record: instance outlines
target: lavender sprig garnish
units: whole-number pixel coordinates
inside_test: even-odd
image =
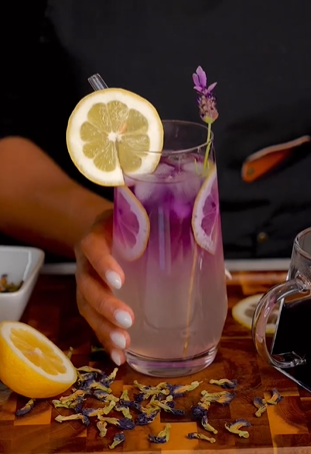
[[[208,163],[208,159],[211,146],[211,126],[214,121],[218,118],[218,112],[216,106],[216,99],[213,93],[213,91],[217,84],[216,82],[210,85],[207,84],[207,77],[205,72],[200,65],[192,76],[194,84],[194,89],[197,94],[197,101],[199,109],[200,116],[203,121],[207,124],[207,146],[203,164],[203,170],[206,170]]]

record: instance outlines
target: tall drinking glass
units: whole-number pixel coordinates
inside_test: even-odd
[[[200,124],[178,121],[164,121],[164,147],[161,155],[148,151],[152,161],[160,161],[154,173],[132,177],[126,176],[126,187],[115,187],[114,203],[113,254],[125,272],[125,284],[114,293],[134,310],[135,321],[130,330],[131,344],[126,353],[129,365],[136,370],[148,375],[163,377],[181,376],[197,372],[211,364],[215,357],[227,313],[227,302],[215,156],[212,145],[208,155],[208,161],[204,162],[207,146],[207,128]],[[145,153],[138,149],[136,156]]]

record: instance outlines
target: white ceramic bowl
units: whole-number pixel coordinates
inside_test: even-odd
[[[0,277],[4,274],[8,274],[8,281],[18,284],[19,282],[24,281],[21,287],[18,291],[10,293],[0,293],[0,322],[5,320],[16,321],[20,320],[28,302],[37,279],[44,260],[44,252],[40,249],[29,247],[5,246],[0,246]]]

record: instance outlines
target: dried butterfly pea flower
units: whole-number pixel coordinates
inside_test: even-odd
[[[116,402],[115,401],[111,401],[107,407],[106,405],[103,409],[103,414],[108,415],[114,408],[116,404]]]
[[[113,439],[113,442],[110,446],[109,444],[109,449],[113,449],[118,445],[125,441],[125,437],[124,433],[119,433],[115,435]]]
[[[88,366],[84,366],[77,368],[77,370],[78,372],[83,374],[84,373],[91,373],[102,374],[102,370],[100,369],[95,368]]]
[[[112,372],[106,377],[105,376],[105,380],[110,382],[111,383],[115,380],[118,370],[117,366],[116,368],[114,368]]]
[[[75,413],[80,413],[82,408],[83,403],[84,401],[85,391],[79,390],[77,390],[71,394],[67,396],[63,396],[58,400],[52,400],[52,404],[53,404],[55,408],[61,407],[66,408],[73,409],[77,412]]]
[[[74,420],[81,420],[84,425],[88,426],[90,423],[90,421],[87,416],[81,413],[77,413],[79,414],[74,414],[67,416],[58,415],[55,419],[57,422],[61,423],[65,421]]]
[[[158,385],[154,387],[141,384],[136,380],[135,379],[133,383],[135,387],[137,387],[140,391],[140,393],[139,393],[134,396],[135,401],[140,402],[148,399],[154,395],[157,396],[160,394],[164,395],[168,395],[169,393],[169,389],[167,389],[167,384],[166,382],[162,382],[158,384]]]
[[[3,274],[0,279],[0,293],[9,293],[18,291],[21,287],[23,285],[24,281],[20,281],[20,283],[19,284],[9,283],[7,274]]]
[[[222,405],[227,405],[231,403],[236,394],[234,393],[230,393],[226,391],[215,393],[210,393],[207,391],[203,390],[201,393],[202,396],[201,401],[204,402],[214,402],[218,403]]]
[[[182,416],[186,413],[182,410],[176,409],[167,403],[158,400],[154,400],[152,403],[152,406],[156,407],[154,408],[159,408],[164,410],[164,411],[172,414],[176,416]]]
[[[130,401],[129,394],[128,395],[128,390],[126,389],[125,388],[122,392],[121,396],[120,397],[120,402],[121,400]]]
[[[104,407],[96,408],[86,408],[82,410],[82,413],[87,416],[89,417],[93,417],[103,415],[108,415],[114,407],[117,404],[113,401],[111,401],[109,405]]]
[[[117,372],[118,372],[118,368],[114,368],[114,370],[108,375],[107,375],[103,372],[101,372],[101,377],[99,381],[99,383],[103,386],[107,388],[109,388],[112,382],[115,380]]]
[[[78,397],[83,397],[86,393],[85,391],[81,390],[77,390],[75,391],[69,395],[60,397],[60,401],[65,401],[74,400]]]
[[[93,395],[97,400],[104,402],[112,402],[110,401],[118,402],[119,400],[120,399],[112,394],[109,394],[106,392],[99,390],[94,390]]]
[[[96,379],[98,374],[96,373],[98,372],[90,372],[86,373],[78,373],[78,378],[77,382],[78,386],[82,385],[85,382],[92,381]]]
[[[266,402],[269,404],[275,405],[279,403],[283,398],[280,394],[277,389],[274,388],[272,391],[272,397]]]
[[[159,432],[157,436],[154,436],[150,434],[148,434],[149,441],[152,443],[160,444],[167,443],[165,442],[169,441],[169,437],[171,425],[169,424],[168,423],[165,427],[165,429]]]
[[[80,379],[80,376],[78,379],[76,383],[76,385],[78,388],[79,389],[87,391],[91,391],[92,387],[94,383],[97,383],[94,377],[94,376],[91,378],[85,378]]]
[[[258,409],[255,413],[256,418],[257,417],[261,417],[263,413],[267,410],[267,404],[266,400],[259,397],[255,397],[253,401],[254,406]]]
[[[209,407],[210,407],[211,403],[209,402],[199,402],[199,403],[191,408],[191,413],[193,421],[194,420],[201,420],[204,415],[207,415]]]
[[[215,443],[216,441],[216,439],[211,437],[207,437],[206,435],[200,433],[194,432],[193,433],[189,433],[187,434],[187,438],[192,439],[197,439],[207,441],[211,443]]]
[[[118,404],[115,408],[115,410],[122,413],[125,418],[132,419],[132,415],[131,414],[128,406],[126,406]]]
[[[105,417],[100,415],[98,415],[99,420],[107,422],[109,424],[116,425],[114,426],[118,427],[123,430],[131,430],[135,428],[135,424],[131,419],[125,418],[118,419],[118,418]]]
[[[97,420],[96,426],[99,431],[99,435],[102,439],[103,438],[106,436],[107,432],[107,423],[108,422],[99,420],[98,422]]]
[[[197,388],[197,387],[203,382],[195,381],[188,385],[172,385],[167,383],[167,386],[171,395],[172,395],[175,397],[183,397],[186,393],[187,392],[191,391]]]
[[[213,433],[216,434],[218,433],[218,431],[208,423],[208,420],[207,415],[204,415],[201,420],[201,424],[202,426],[205,430]]]
[[[234,422],[228,424],[228,423],[225,424],[225,428],[231,433],[239,435],[239,437],[245,438],[249,438],[249,432],[244,430],[240,430],[241,427],[250,427],[251,425],[252,424],[243,419],[239,419],[235,421],[232,421]]]
[[[153,422],[158,414],[159,414],[159,410],[154,410],[154,411],[146,413],[140,413],[137,418],[134,425],[139,426],[147,425]]]
[[[132,408],[133,408],[139,411],[141,410],[141,406],[138,402],[132,401],[130,399],[128,394],[128,390],[123,390],[123,391],[120,397],[119,402],[120,405],[125,406]]]
[[[28,413],[33,409],[35,402],[36,399],[30,399],[24,406],[15,412],[15,415],[18,416],[22,416]]]
[[[91,390],[99,390],[109,394],[113,393],[112,392],[111,388],[108,387],[104,385],[101,382],[94,380],[92,382],[88,384],[87,389]]]
[[[226,389],[233,389],[237,387],[238,383],[236,379],[231,380],[224,378],[225,379],[214,380],[216,379],[212,379],[208,382],[211,384],[214,384]]]

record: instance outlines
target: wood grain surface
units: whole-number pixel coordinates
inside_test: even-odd
[[[232,281],[228,282],[229,311],[217,357],[211,366],[198,374],[181,379],[167,380],[171,383],[189,383],[194,380],[202,380],[200,387],[181,398],[176,399],[176,407],[185,410],[185,417],[175,417],[162,412],[152,424],[125,431],[126,439],[123,444],[115,448],[114,452],[139,453],[223,453],[266,454],[270,453],[297,454],[311,453],[311,395],[271,367],[263,363],[255,351],[249,331],[234,321],[231,315],[232,306],[245,296],[263,292],[286,278],[286,273],[241,273],[234,273]],[[39,400],[30,414],[20,417],[15,416],[16,409],[23,406],[27,400],[3,388],[0,392],[0,452],[4,454],[93,453],[110,452],[108,446],[117,430],[113,427],[109,428],[106,438],[100,438],[94,421],[87,428],[78,421],[59,423],[54,420],[58,414],[69,414],[70,410],[54,408],[50,400]],[[114,366],[104,354],[91,357],[90,352],[95,339],[84,320],[78,315],[75,304],[75,282],[73,276],[41,276],[22,320],[40,330],[65,351],[72,345],[74,349],[72,360],[76,367],[88,364],[110,373]],[[198,423],[191,420],[190,408],[199,401],[201,389],[215,392],[222,389],[208,383],[210,379],[220,378],[237,379],[236,397],[226,407],[213,402],[209,411],[209,423],[217,429],[216,443],[186,439],[187,433],[199,431],[209,436],[214,436],[203,430]],[[130,390],[135,379],[144,384],[155,385],[161,380],[140,375],[125,365],[120,368],[112,388],[117,397],[126,387]],[[254,415],[256,410],[252,402],[255,396],[269,396],[271,389],[276,387],[284,398],[277,406],[269,405],[268,411],[258,418]],[[250,422],[249,439],[243,439],[226,431],[224,424],[243,417]],[[157,434],[168,421],[172,425],[170,441],[164,445],[149,444],[148,433]],[[90,398],[87,407],[98,407]]]

